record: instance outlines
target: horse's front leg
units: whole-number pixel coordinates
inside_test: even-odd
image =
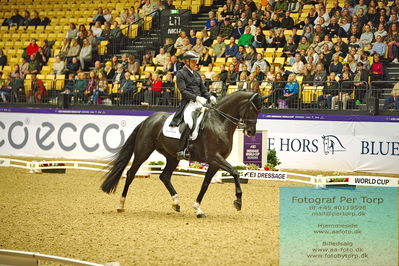
[[[236,200],[233,201],[234,206],[238,211],[241,210],[242,204],[242,192],[239,180],[239,172],[228,162],[221,156],[219,155],[217,158],[217,163],[220,169],[221,169],[227,172],[231,175],[233,176],[235,184],[236,196]]]
[[[203,211],[201,210],[200,205],[205,194],[212,179],[215,174],[220,168],[216,165],[212,163],[209,167],[207,172],[206,172],[204,180],[202,184],[201,189],[197,197],[196,201],[193,206],[195,210],[197,218],[204,218],[206,217]]]

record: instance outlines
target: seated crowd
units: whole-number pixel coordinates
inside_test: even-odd
[[[294,108],[298,106],[301,90],[305,91],[306,87],[320,88],[313,99],[320,108],[335,109],[340,102],[343,109],[349,108],[349,103],[364,103],[367,95],[366,88],[371,87],[373,96],[379,97],[383,87],[379,81],[386,79],[386,71],[383,62],[399,63],[399,0],[388,7],[388,1],[363,0],[347,1],[342,7],[337,0],[331,9],[326,8],[324,1],[305,0],[300,3],[295,1],[277,0],[264,6],[255,3],[251,0],[227,1],[218,15],[211,11],[202,31],[181,32],[176,41],[168,38],[159,50],[146,53],[140,61],[132,55],[114,56],[111,61],[102,62],[95,56],[98,42],[122,37],[117,21],[113,21],[101,8],[93,19],[90,30],[83,25],[77,27],[72,22],[53,67],[54,74],[65,74],[67,78],[64,89],[66,93],[77,96],[75,100],[97,104],[105,100],[110,103],[151,105],[156,104],[171,104],[175,96],[173,80],[174,75],[183,65],[179,56],[191,50],[199,54],[200,58],[198,69],[201,73],[205,83],[213,95],[220,97],[233,90],[247,90],[259,92],[269,97],[269,107]],[[20,79],[27,74],[36,74],[40,72],[40,67],[47,61],[46,47],[37,47],[34,40],[26,49],[26,57],[19,66],[15,66],[14,72],[20,72]],[[132,8],[123,10],[119,20],[128,23],[137,20],[136,11]],[[141,9],[153,10],[173,5],[172,1],[162,4],[156,4],[147,0],[142,3]],[[295,21],[292,15],[300,10],[300,5],[313,4],[306,17],[302,16]],[[392,91],[386,105],[399,102],[398,95]],[[0,63],[2,54],[0,50]]]

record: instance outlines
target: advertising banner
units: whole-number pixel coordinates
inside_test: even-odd
[[[237,153],[237,149],[233,148],[234,153],[240,154],[241,162],[258,164],[259,159],[263,157],[263,167],[268,149],[276,150],[278,157],[282,163],[279,167],[289,169],[307,169],[333,171],[363,171],[379,173],[399,173],[399,117],[343,116],[314,115],[309,117],[302,115],[276,115],[260,114],[256,130],[268,132],[262,138],[260,133],[251,138],[245,138],[243,142],[235,140],[235,144],[243,145],[242,151]],[[12,108],[2,108],[0,112],[0,156],[16,156],[49,157],[81,159],[102,159],[109,158],[125,141],[139,123],[153,112],[147,111],[111,110],[71,110]],[[149,160],[163,160],[161,154],[153,153]],[[235,159],[233,164],[238,165]]]

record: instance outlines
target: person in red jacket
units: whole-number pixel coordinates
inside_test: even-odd
[[[380,95],[384,84],[382,82],[384,79],[384,68],[382,63],[378,54],[374,54],[373,59],[374,59],[374,63],[372,64],[370,68],[371,84],[372,95],[378,98],[379,98]]]
[[[27,96],[27,102],[29,103],[33,103],[33,100],[36,104],[42,102],[43,98],[47,93],[46,89],[44,85],[43,81],[37,78],[36,74],[32,74],[31,90],[28,91]]]
[[[36,54],[38,52],[39,48],[38,44],[37,44],[35,39],[32,39],[31,43],[27,46],[26,51],[26,55],[29,56],[33,54]]]

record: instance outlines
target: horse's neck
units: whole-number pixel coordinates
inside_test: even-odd
[[[227,118],[219,114],[218,116],[222,125],[223,125],[224,129],[224,130],[228,135],[228,136],[232,138],[235,131],[237,127],[237,123],[239,118],[239,114],[240,106],[233,102],[226,102],[220,105],[219,105],[217,109],[231,117]]]

